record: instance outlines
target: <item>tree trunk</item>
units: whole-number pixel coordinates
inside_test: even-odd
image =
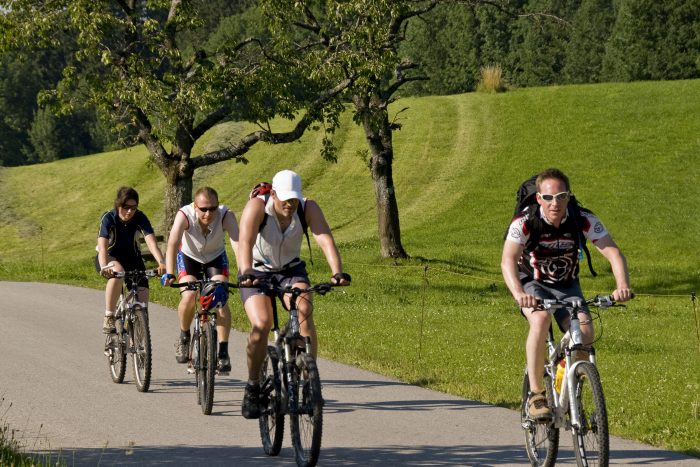
[[[385,258],[409,258],[401,243],[400,225],[398,208],[393,180],[393,151],[392,130],[385,107],[379,107],[367,104],[368,99],[362,102],[356,97],[355,106],[363,113],[362,121],[371,156],[371,172],[374,183],[378,222],[378,232],[380,243],[380,255]]]
[[[183,206],[192,202],[193,180],[193,170],[189,169],[182,170],[182,164],[175,162],[170,166],[168,171],[165,175],[166,182],[165,191],[164,208],[165,214],[163,226],[163,231],[166,237],[171,228],[178,210]]]

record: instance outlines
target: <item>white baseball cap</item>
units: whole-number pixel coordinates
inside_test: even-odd
[[[301,188],[301,177],[296,173],[290,170],[282,170],[275,175],[272,180],[272,190],[274,190],[278,199],[285,201],[294,198],[303,201],[302,189]]]

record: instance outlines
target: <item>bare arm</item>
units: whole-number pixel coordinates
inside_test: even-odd
[[[105,267],[108,263],[108,239],[104,237],[98,237],[97,243],[98,247],[98,262],[101,268]],[[111,270],[104,270],[99,273],[104,277],[111,278]]]
[[[617,301],[625,301],[631,299],[631,293],[629,275],[626,260],[621,251],[614,241],[611,236],[608,235],[594,242],[594,243],[599,252],[607,259],[611,266],[616,282],[616,288],[613,292],[613,298]]]
[[[237,259],[239,274],[244,274],[249,273],[252,268],[252,252],[255,241],[265,214],[265,204],[258,199],[254,198],[249,200],[241,214]]]
[[[162,274],[166,271],[163,254],[158,246],[155,234],[150,234],[143,237],[149,250],[157,262],[158,264],[158,274]]]
[[[516,301],[521,308],[533,308],[537,306],[536,297],[526,293],[519,278],[518,261],[524,250],[524,246],[512,241],[506,240],[504,243],[501,265],[502,273],[507,286]]]
[[[187,227],[188,221],[184,214],[178,211],[169,234],[166,252],[166,272],[176,277],[176,258],[178,249],[183,233]],[[172,280],[168,282],[172,284]]]
[[[307,200],[304,211],[307,222],[316,242],[322,250],[331,270],[332,276],[343,272],[342,261],[330,228],[318,204],[312,200]]]
[[[238,257],[239,229],[237,221],[235,215],[232,211],[227,211],[225,216],[223,220],[223,228],[228,234],[231,247],[235,255],[238,263]]]

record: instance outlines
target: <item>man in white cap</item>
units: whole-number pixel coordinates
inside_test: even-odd
[[[324,254],[332,272],[331,283],[348,286],[352,278],[343,272],[341,258],[328,224],[318,204],[312,200],[303,198],[300,175],[290,170],[282,170],[273,177],[269,200],[263,195],[254,197],[248,201],[241,215],[239,245],[238,249],[239,285],[250,287],[271,279],[283,286],[303,287],[310,284],[304,262],[299,258],[303,235],[302,216]],[[260,389],[259,374],[266,352],[269,333],[273,325],[272,303],[260,288],[241,288],[241,296],[251,327],[247,348],[247,359],[249,375],[242,406],[242,415],[246,418],[260,418],[259,398]],[[313,317],[311,296],[302,295],[297,303],[302,334],[311,338],[312,352],[315,358],[317,351],[317,339]],[[288,305],[288,296],[284,300]]]

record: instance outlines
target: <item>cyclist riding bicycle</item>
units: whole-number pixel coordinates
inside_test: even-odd
[[[206,278],[227,282],[229,275],[229,263],[225,248],[225,234],[228,233],[232,250],[237,256],[238,244],[238,226],[235,215],[226,205],[219,205],[218,193],[212,187],[202,187],[196,191],[194,202],[181,208],[176,215],[168,240],[166,258],[167,273],[162,277],[161,284],[167,286],[175,282],[174,272],[177,271],[177,282],[190,282]],[[178,309],[180,335],[175,344],[177,363],[187,363],[189,358],[190,331],[195,311],[196,290],[182,290]],[[217,361],[217,369],[219,373],[229,373],[231,368],[228,344],[231,327],[231,314],[225,298],[222,298],[223,306],[219,308],[217,320],[217,333],[219,345]]]
[[[272,303],[262,288],[248,288],[273,279],[282,286],[304,287],[310,285],[305,263],[300,257],[303,232],[302,221],[298,215],[301,211],[317,243],[322,250],[332,272],[332,284],[349,285],[351,277],[343,271],[340,255],[330,229],[321,209],[315,201],[303,197],[300,176],[291,170],[282,170],[274,176],[269,199],[262,195],[251,198],[247,203],[241,215],[241,233],[239,247],[239,280],[241,299],[251,324],[247,347],[248,380],[242,405],[242,415],[247,419],[260,418],[259,399],[259,374],[266,352],[269,333],[273,325]],[[303,295],[297,300],[301,334],[310,337],[313,357],[317,352],[318,344],[312,312],[313,308],[311,296]],[[284,297],[285,306],[289,307],[289,297]]]
[[[616,284],[612,295],[617,303],[631,299],[628,270],[624,256],[600,220],[590,211],[580,208],[580,218],[567,209],[571,196],[569,178],[560,170],[552,168],[544,171],[536,177],[536,205],[528,206],[512,220],[504,243],[501,266],[505,282],[529,324],[526,348],[527,367],[531,390],[528,402],[528,412],[531,417],[542,420],[550,418],[552,413],[547,404],[543,382],[545,354],[545,342],[551,322],[550,313],[536,312],[537,298],[583,299],[583,294],[578,280],[580,235],[591,241],[611,265]],[[585,313],[579,314],[584,345],[593,343],[594,331],[587,308]],[[563,333],[569,326],[569,318],[565,309],[555,312],[555,318]]]
[[[139,196],[136,190],[131,187],[122,187],[118,189],[113,209],[103,214],[100,223],[97,242],[97,254],[94,259],[96,271],[108,280],[105,291],[105,310],[103,324],[103,332],[107,334],[116,332],[114,317],[117,301],[121,292],[123,279],[114,277],[114,272],[122,272],[130,270],[146,270],[137,241],[137,233],[143,235],[148,249],[158,263],[158,271],[162,274],[165,269],[163,255],[157,244],[156,236],[150,222],[145,214],[138,210]],[[148,303],[148,280],[145,276],[138,284],[138,300],[144,303]]]

